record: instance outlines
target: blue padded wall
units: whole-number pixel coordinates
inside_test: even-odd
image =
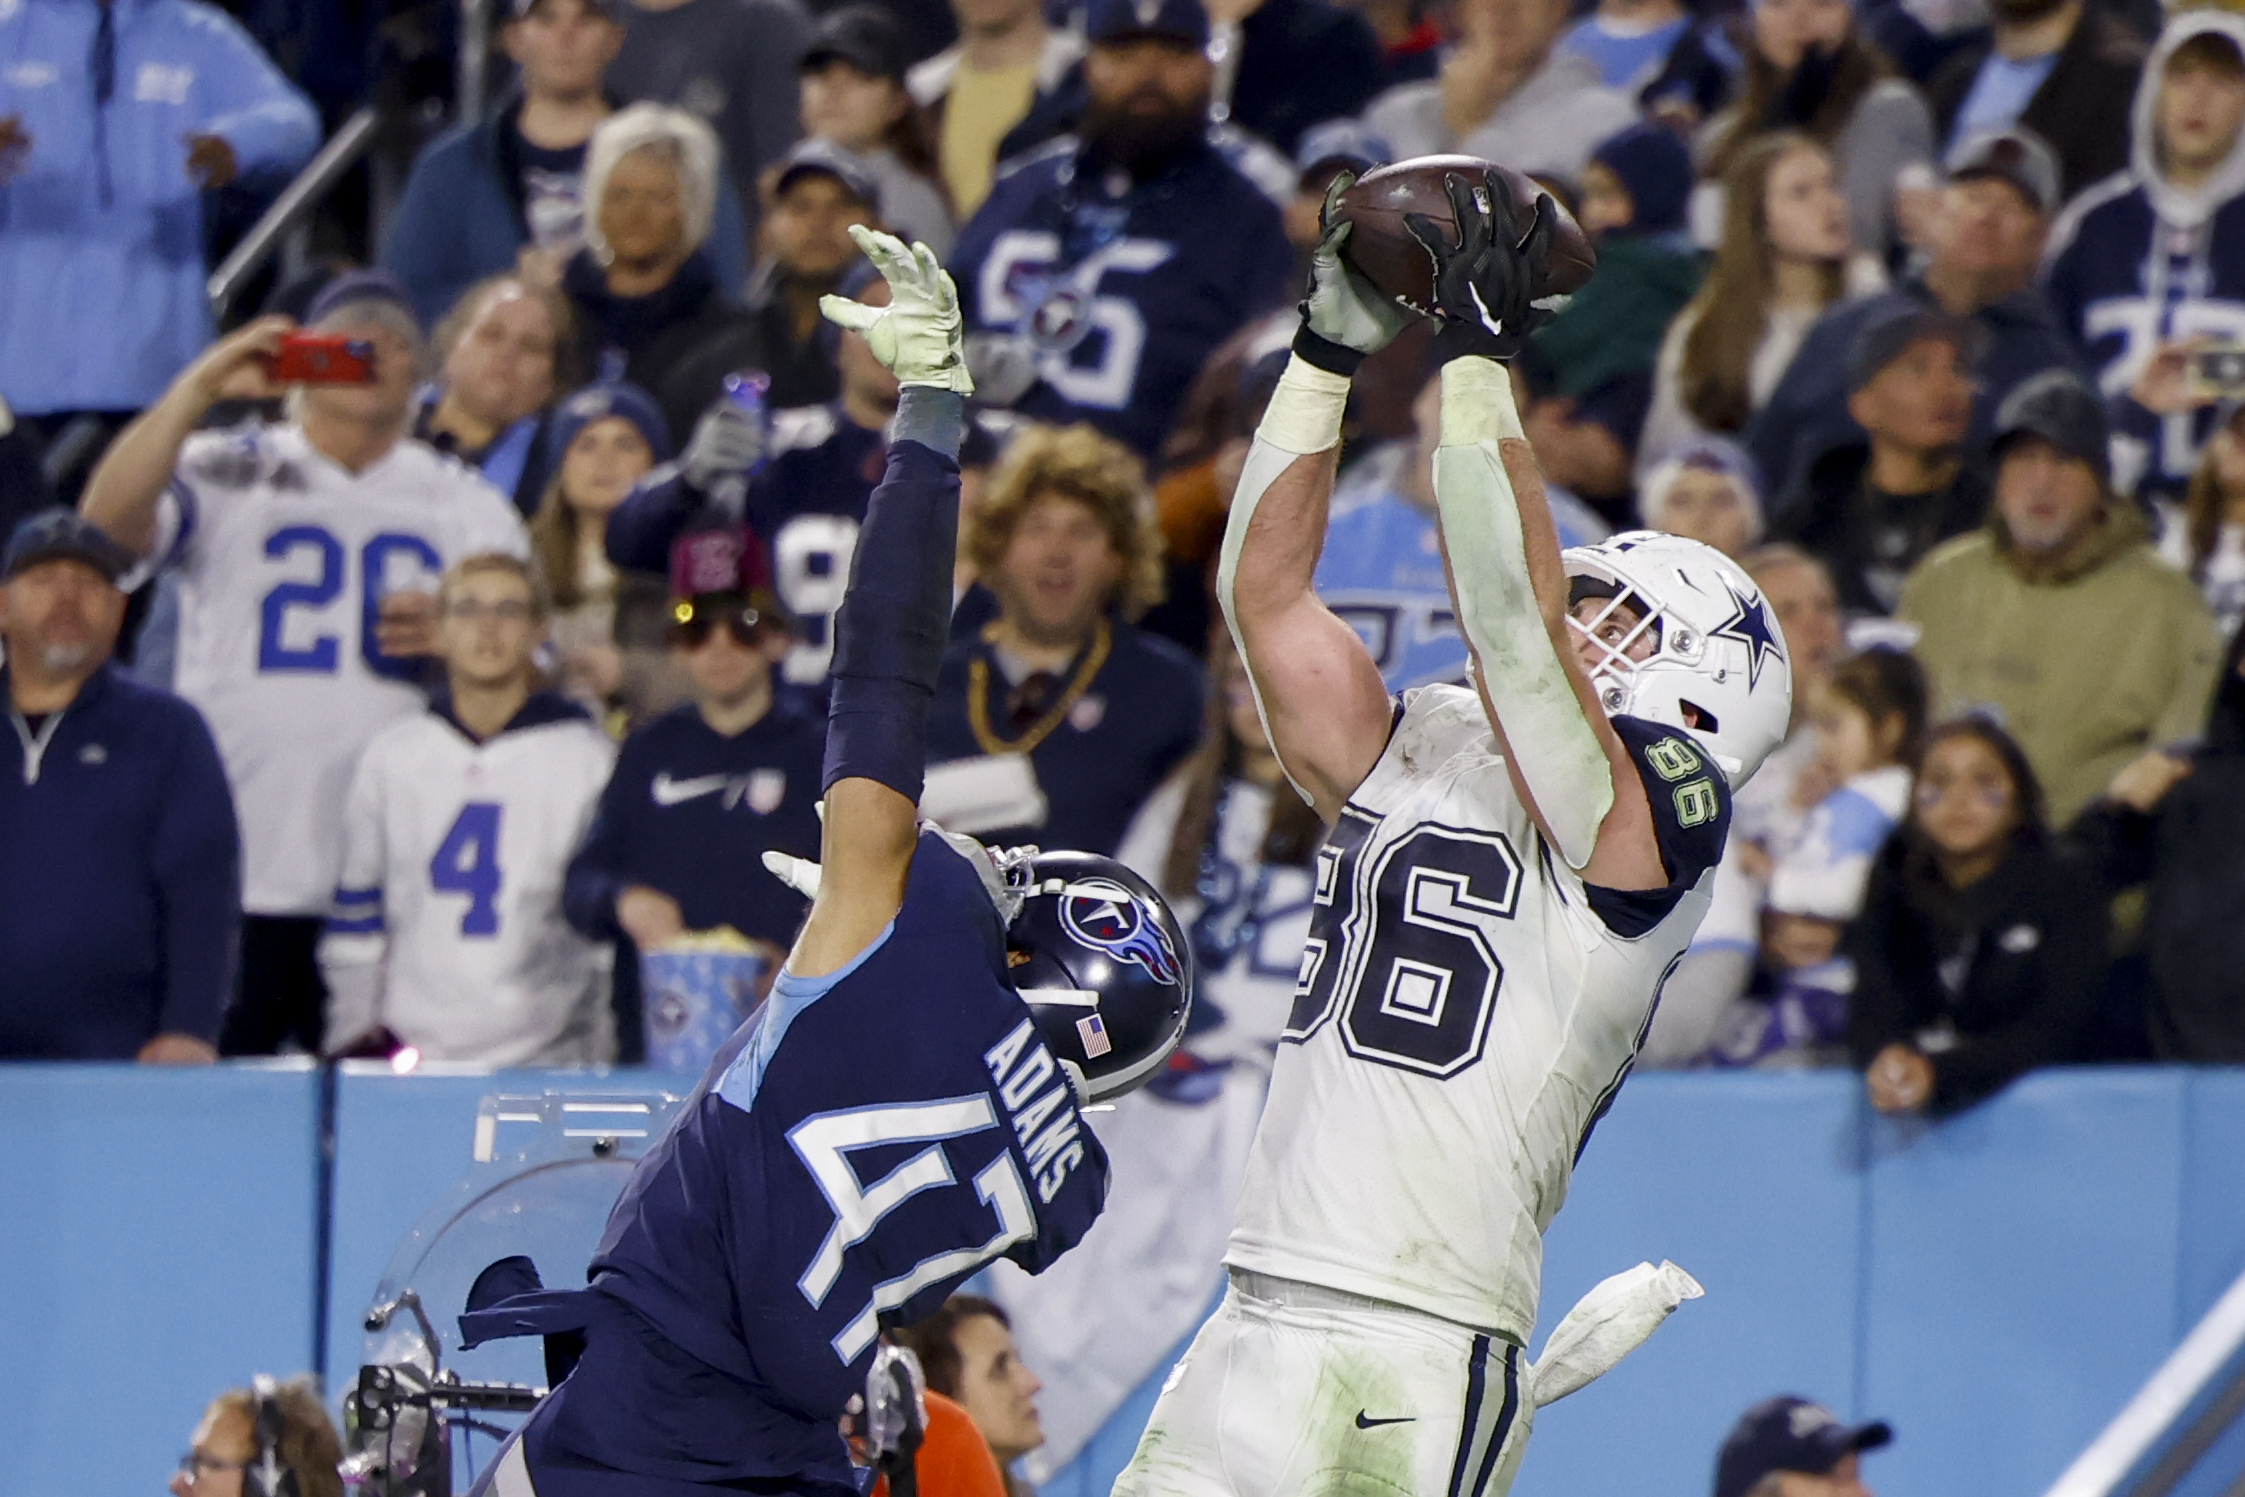
[[[0,1383],[0,1497],[151,1497],[160,1492],[209,1397],[257,1372],[296,1373],[310,1365],[316,1268],[318,1075],[301,1063],[195,1071],[101,1065],[0,1067],[0,1342],[7,1370]]]

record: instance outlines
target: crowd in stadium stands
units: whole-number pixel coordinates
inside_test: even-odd
[[[1144,1108],[1209,1101],[1262,1071],[1286,1012],[1318,829],[1278,773],[1210,598],[1217,541],[1336,176],[1420,153],[1463,150],[1532,172],[1596,240],[1601,270],[1513,367],[1564,540],[1649,525],[1709,542],[1758,579],[1790,644],[1795,730],[1743,792],[1712,908],[1645,1037],[1645,1064],[1710,1068],[1851,1064],[1881,1111],[1946,1113],[2051,1062],[2245,1057],[2245,14],[2140,0],[899,0],[511,0],[496,18],[486,109],[443,128],[451,10],[403,4],[375,36],[353,5],[20,0],[0,8],[0,619],[10,723],[0,754],[0,1057],[182,1063],[283,1052],[546,1064],[649,1060],[665,957],[716,951],[768,983],[804,905],[758,855],[811,855],[832,623],[898,399],[894,377],[818,313],[822,294],[886,298],[846,231],[881,225],[933,246],[959,283],[974,379],[953,639],[932,721],[928,814],[985,838],[1122,851],[1174,896],[1201,949],[1206,1015]],[[1432,514],[1430,354],[1413,333],[1358,377],[1318,586],[1400,691],[1464,676]],[[214,323],[212,252],[365,99],[421,144],[398,188]],[[298,327],[370,349],[367,383],[286,382],[274,362]],[[962,1367],[1006,1324],[968,1307],[945,1375],[1003,1454]]]

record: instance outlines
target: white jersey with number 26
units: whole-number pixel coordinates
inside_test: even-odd
[[[352,474],[314,450],[294,424],[199,432],[187,442],[160,511],[158,553],[182,568],[182,593],[175,689],[202,710],[214,732],[242,818],[246,909],[261,915],[322,914],[336,881],[344,797],[359,753],[382,725],[423,710],[419,661],[391,661],[379,651],[375,626],[382,597],[397,591],[433,592],[447,567],[479,551],[528,556],[525,529],[512,505],[471,470],[415,440],[401,440],[366,469]]]
[[[1313,925],[1226,1259],[1235,1267],[1375,1298],[1527,1343],[1540,1294],[1541,1234],[1561,1205],[1580,1146],[1626,1076],[1666,973],[1687,944],[1706,907],[1729,804],[1724,777],[1690,736],[1626,717],[1615,722],[1644,778],[1673,884],[1660,896],[1592,893],[1545,845],[1514,789],[1477,695],[1438,685],[1411,692],[1382,758],[1352,796],[1318,857]]]

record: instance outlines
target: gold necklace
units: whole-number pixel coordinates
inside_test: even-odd
[[[986,657],[978,654],[970,661],[968,711],[970,726],[983,754],[1032,753],[1066,718],[1103,666],[1111,649],[1111,631],[1105,619],[1098,620],[1092,640],[1067,686],[1051,708],[1016,740],[1003,740],[993,729],[989,720],[989,665]],[[995,623],[983,631],[983,643],[994,643]]]

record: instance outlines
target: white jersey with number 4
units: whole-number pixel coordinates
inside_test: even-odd
[[[1279,1052],[1226,1260],[1237,1268],[1398,1304],[1526,1344],[1537,1314],[1542,1233],[1560,1206],[1581,1144],[1623,1081],[1649,1022],[1658,987],[1703,915],[1729,814],[1725,778],[1690,736],[1629,717],[1614,721],[1646,785],[1671,886],[1643,894],[1592,891],[1546,847],[1514,789],[1477,695],[1440,685],[1412,692],[1383,756],[1349,801],[1318,859],[1316,905],[1291,1019]]]
[[[361,472],[352,473],[318,453],[293,423],[198,433],[188,439],[159,512],[159,555],[180,567],[182,587],[174,688],[204,713],[220,748],[243,826],[245,909],[260,915],[323,914],[335,883],[344,796],[359,753],[383,724],[424,709],[417,662],[391,662],[376,647],[375,620],[381,597],[400,590],[434,591],[445,568],[469,555],[492,551],[529,555],[521,518],[506,498],[457,461],[408,438]]]
[[[614,762],[615,746],[579,709],[541,694],[504,731],[478,744],[448,717],[433,711],[390,725],[369,743],[350,787],[342,876],[319,955],[331,989],[328,1034],[340,1044],[383,1024],[430,1059],[494,1065],[567,1064],[613,1059],[605,950],[567,925],[561,899],[568,862],[583,836]]]

